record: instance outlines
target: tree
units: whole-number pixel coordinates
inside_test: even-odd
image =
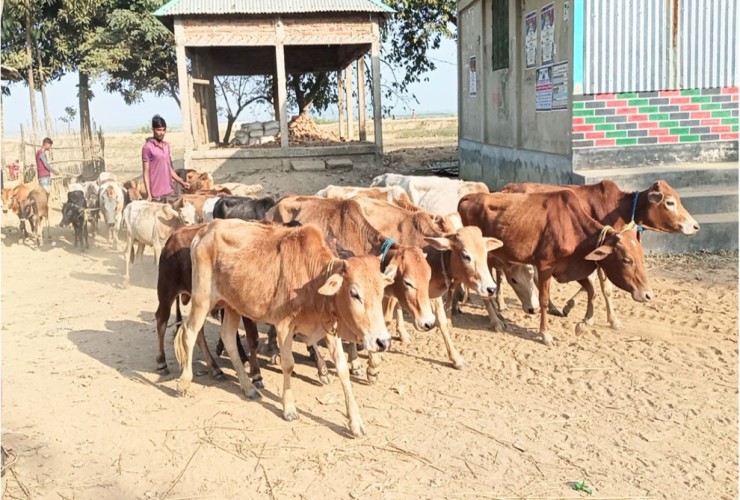
[[[108,14],[105,25],[98,27],[89,42],[89,59],[94,62],[96,73],[105,80],[106,91],[120,93],[128,105],[142,101],[144,92],[152,92],[158,96],[169,95],[180,105],[174,39],[172,33],[158,20],[151,13],[163,4],[167,0],[131,0],[118,2],[117,6]]]
[[[262,77],[238,76],[215,77],[217,95],[219,95],[224,100],[226,108],[219,111],[226,112],[227,122],[227,126],[222,143],[228,144],[229,143],[233,125],[242,111],[249,105],[259,101],[271,102],[270,94],[267,90],[269,87],[269,83],[266,78]]]

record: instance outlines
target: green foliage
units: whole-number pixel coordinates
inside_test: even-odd
[[[72,106],[68,106],[64,108],[65,115],[60,117],[60,120],[69,126],[73,123],[77,115],[77,109]]]
[[[103,77],[107,91],[120,93],[127,104],[142,102],[144,92],[152,92],[158,96],[168,95],[174,98],[179,106],[177,71],[174,38],[171,32],[154,17],[151,13],[164,3],[164,0],[128,0],[118,2],[114,9],[108,13],[105,23],[97,28],[86,45],[89,49],[88,64],[94,73]]]

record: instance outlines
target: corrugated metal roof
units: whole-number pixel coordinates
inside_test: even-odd
[[[156,11],[154,15],[159,17],[185,15],[264,14],[313,13],[328,12],[358,12],[381,13],[391,13],[395,11],[379,0],[171,0]]]

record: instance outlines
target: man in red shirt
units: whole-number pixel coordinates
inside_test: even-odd
[[[60,173],[50,165],[46,153],[48,151],[52,148],[53,142],[51,138],[47,137],[43,139],[42,146],[36,153],[35,155],[39,184],[48,192],[50,189],[51,184],[50,182],[51,174],[60,175]]]
[[[186,189],[190,188],[189,183],[182,180],[175,171],[172,165],[169,143],[164,138],[166,131],[166,122],[161,116],[155,115],[152,119],[152,125],[153,137],[148,139],[142,149],[143,175],[148,201],[164,201],[174,193],[172,181],[176,182]]]

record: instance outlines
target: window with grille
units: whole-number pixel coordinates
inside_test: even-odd
[[[509,0],[492,0],[492,71],[509,68]]]

